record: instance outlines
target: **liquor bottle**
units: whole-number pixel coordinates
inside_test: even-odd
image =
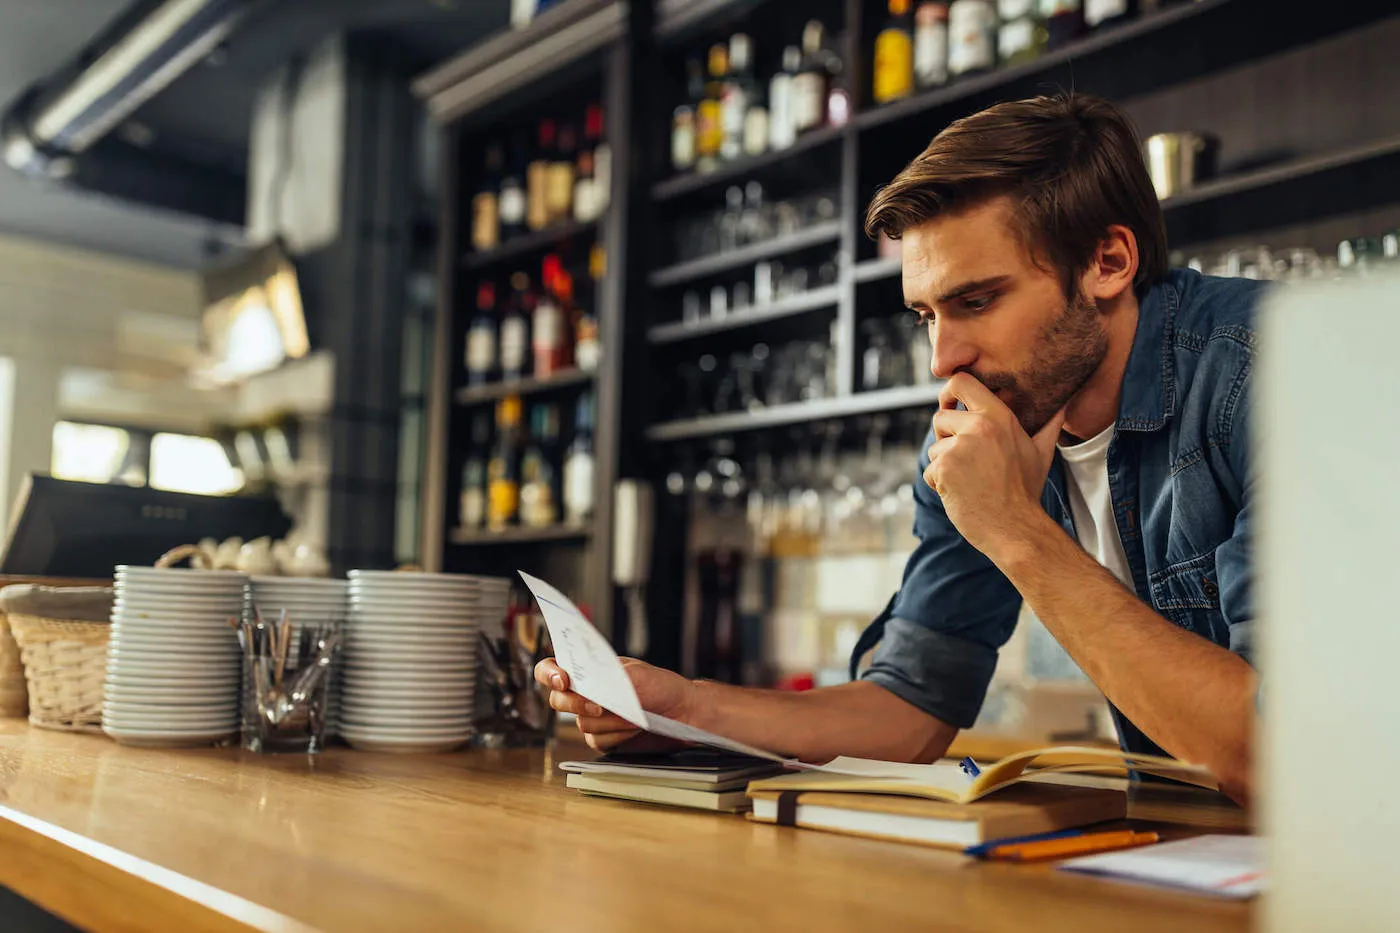
[[[949,46],[948,27],[948,4],[942,0],[926,0],[917,7],[915,16],[914,51],[914,67],[916,84],[921,89],[939,86],[947,83]]]
[[[592,149],[594,168],[593,210],[591,219],[595,219],[603,214],[611,203],[612,159],[611,147],[606,139],[604,123],[604,112],[601,104],[593,103],[585,110],[585,143]]]
[[[459,526],[465,529],[476,530],[486,525],[487,511],[487,458],[490,451],[490,424],[485,414],[479,414],[473,418],[467,458],[463,468],[459,507]]]
[[[594,405],[592,393],[586,392],[579,397],[575,416],[574,437],[565,460],[563,472],[563,498],[565,523],[576,527],[587,523],[592,517],[595,499],[594,478]]]
[[[532,335],[534,375],[537,379],[547,378],[564,369],[567,364],[567,347],[565,313],[560,303],[559,290],[561,278],[564,274],[558,255],[551,254],[544,259],[542,270],[542,291],[534,309]]]
[[[1137,0],[1084,0],[1084,14],[1085,24],[1088,29],[1106,28],[1120,24],[1137,16],[1139,12]]]
[[[499,206],[499,194],[503,171],[504,155],[499,144],[494,143],[486,148],[480,185],[472,201],[472,217],[471,240],[474,249],[480,251],[492,249],[499,245],[501,232]]]
[[[572,215],[578,140],[575,128],[566,124],[559,129],[557,149],[548,169],[546,188],[546,208],[550,224],[568,220]]]
[[[530,356],[530,317],[534,309],[534,299],[529,290],[529,277],[524,272],[517,272],[511,276],[512,296],[500,324],[500,342],[498,362],[502,380],[521,380],[531,373]]]
[[[466,342],[465,362],[468,386],[478,386],[490,382],[495,375],[498,338],[495,314],[495,288],[492,282],[486,281],[479,284],[477,295],[476,312],[469,326]]]
[[[521,460],[520,479],[520,524],[532,528],[546,528],[559,522],[559,499],[560,471],[557,465],[557,453],[559,430],[559,417],[557,407],[551,404],[543,404],[532,407],[530,421],[530,442]]]
[[[1014,66],[1034,60],[1044,51],[1048,38],[1046,30],[1038,20],[1036,13],[1037,0],[998,0],[998,11],[1002,21],[998,34],[998,59],[1003,66]]]
[[[1040,0],[1040,13],[1045,22],[1048,35],[1047,48],[1052,50],[1062,47],[1083,35],[1086,29],[1083,8],[1083,0]]]
[[[488,528],[493,531],[502,531],[518,522],[520,501],[520,464],[519,460],[521,404],[519,396],[507,396],[498,403],[496,414],[496,440],[488,466],[488,496],[487,519]]]
[[[853,97],[847,85],[847,77],[844,72],[844,63],[840,56],[829,49],[825,49],[822,58],[827,74],[827,83],[828,91],[825,115],[827,124],[834,127],[844,126],[851,118],[853,106]]]
[[[590,372],[596,371],[601,360],[602,351],[597,317],[584,306],[580,304],[575,319],[574,329],[575,335],[575,348],[574,352],[575,364],[579,369]],[[606,251],[601,243],[596,243],[590,252],[589,265],[590,278],[593,283],[593,294],[597,295],[597,286],[606,272]]]
[[[821,127],[825,122],[828,99],[827,79],[828,73],[824,56],[824,27],[818,20],[807,22],[803,32],[803,56],[800,68],[792,82],[792,109],[794,130],[798,134]]]
[[[998,19],[993,0],[954,0],[949,9],[949,56],[948,69],[950,77],[988,70],[995,67]]]
[[[690,106],[681,105],[676,108],[673,115],[671,143],[672,166],[678,172],[687,172],[695,167],[696,156],[697,129],[694,111]]]
[[[577,160],[576,175],[573,196],[573,218],[580,222],[589,222],[598,216],[596,197],[597,189],[593,151],[587,147],[580,150]]]
[[[540,121],[538,129],[538,149],[527,170],[527,227],[533,231],[543,230],[550,222],[548,191],[551,168],[556,149],[556,128],[553,120],[547,118]]]
[[[721,93],[721,123],[723,136],[720,147],[721,158],[729,162],[743,155],[745,121],[753,96],[755,85],[751,69],[751,54],[752,44],[749,36],[737,32],[731,37],[729,45],[729,69],[724,81]]]
[[[701,171],[711,171],[717,166],[723,141],[722,95],[728,70],[728,50],[724,44],[715,44],[710,50],[708,58],[708,80],[705,85],[703,94],[697,106],[697,168]]]
[[[774,150],[782,150],[792,145],[796,137],[793,109],[793,79],[800,70],[802,58],[801,50],[795,46],[789,46],[783,51],[782,67],[769,82],[769,147]]]
[[[760,155],[767,151],[771,133],[769,112],[761,91],[756,88],[750,96],[748,111],[744,116],[742,149],[745,156],[752,157]]]
[[[525,159],[523,141],[518,141],[513,148],[509,163],[501,183],[499,199],[500,235],[503,241],[523,234],[526,229],[527,198],[524,185]]]
[[[909,96],[914,89],[913,38],[910,16],[910,0],[888,0],[889,19],[876,37],[874,56],[873,96],[876,103],[881,104]]]

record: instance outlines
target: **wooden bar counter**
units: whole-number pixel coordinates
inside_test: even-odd
[[[977,863],[955,852],[748,823],[740,818],[586,798],[565,790],[554,762],[587,751],[570,741],[552,751],[473,751],[437,756],[388,756],[335,748],[321,756],[260,756],[233,749],[161,751],[124,748],[103,737],[49,732],[0,720],[0,884],[87,931],[413,931],[551,930],[566,933],[639,930],[795,931],[923,929],[1244,931],[1250,928],[1254,905],[1140,888],[1038,868]],[[1240,819],[1194,791],[1159,792],[1149,807],[1154,819],[1172,818],[1173,808],[1203,824],[1238,825]]]

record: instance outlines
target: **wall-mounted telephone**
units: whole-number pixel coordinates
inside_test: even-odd
[[[643,657],[647,649],[647,624],[645,610],[645,586],[649,577],[654,517],[653,490],[649,484],[639,480],[625,479],[617,482],[614,492],[614,516],[613,583],[623,589],[628,621],[625,645],[626,653],[633,657]]]

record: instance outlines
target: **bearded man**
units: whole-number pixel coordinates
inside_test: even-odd
[[[862,638],[851,664],[875,647],[870,666],[850,683],[799,694],[699,682],[632,660],[626,666],[645,709],[755,745],[818,763],[840,755],[923,762],[939,759],[959,730],[973,724],[1023,600],[1109,700],[1124,750],[1170,755],[1209,767],[1232,798],[1246,803],[1251,789],[1251,738],[1259,687],[1251,662],[1253,470],[1248,426],[1255,341],[1252,319],[1262,291],[1256,283],[1168,269],[1164,222],[1133,128],[1121,110],[1098,98],[1065,95],[1000,104],[947,126],[868,206],[866,232],[901,240],[904,301],[926,323],[934,375],[946,382],[919,467],[915,532],[919,540],[898,592]],[[591,746],[599,749],[656,744],[624,720],[571,692],[563,669],[547,659],[535,671],[556,709],[575,712]]]

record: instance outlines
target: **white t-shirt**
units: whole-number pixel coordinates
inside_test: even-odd
[[[1058,449],[1066,464],[1066,490],[1078,540],[1083,548],[1130,590],[1134,590],[1132,575],[1114,517],[1107,470],[1107,451],[1114,432],[1114,424],[1094,437],[1072,446],[1059,445]]]

